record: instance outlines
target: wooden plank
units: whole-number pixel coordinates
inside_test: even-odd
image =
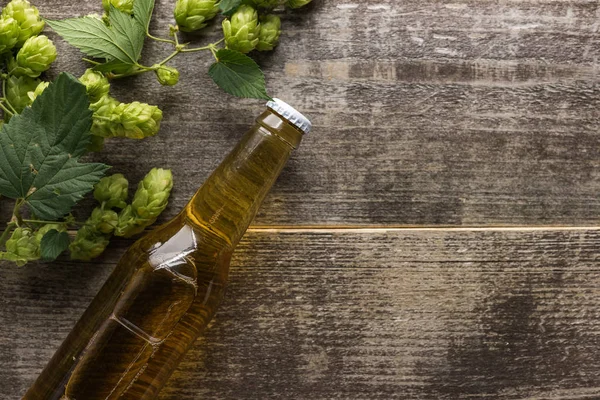
[[[295,156],[255,221],[259,225],[345,225],[349,224],[438,225],[585,225],[593,223],[600,212],[599,137],[597,123],[600,116],[598,6],[597,1],[537,1],[502,2],[477,0],[359,1],[323,0],[298,13],[285,14],[282,44],[273,54],[259,54],[258,61],[264,65],[271,93],[287,100],[312,117],[316,127]],[[173,168],[177,185],[167,217],[177,212],[244,132],[263,107],[260,101],[233,99],[218,90],[204,72],[212,61],[204,55],[190,55],[174,63],[182,72],[182,84],[174,88],[163,88],[149,75],[114,84],[114,94],[122,100],[142,99],[160,105],[166,113],[161,135],[142,142],[114,140],[97,159],[114,165],[114,172],[125,172],[135,181],[154,165]],[[37,0],[43,16],[61,18],[99,11],[99,1],[82,2]],[[66,70],[81,74],[85,65],[76,51],[59,41],[60,58],[52,72]],[[156,16],[152,24],[155,32],[164,32],[171,19],[172,2],[158,1]],[[148,64],[165,56],[170,50],[162,44],[148,43],[145,59]],[[195,42],[205,43],[218,37],[218,22]],[[3,204],[0,218],[5,219],[10,207]]]
[[[160,398],[164,399],[393,399],[596,399],[600,397],[600,271],[598,267],[599,230],[524,230],[323,230],[318,232],[262,230],[251,231],[234,257],[229,291],[214,324],[189,354]],[[91,265],[65,262],[53,266],[0,267],[0,382],[0,398],[18,398],[31,383],[104,281],[128,242],[118,242],[103,260]]]

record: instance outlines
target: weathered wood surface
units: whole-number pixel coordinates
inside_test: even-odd
[[[210,399],[600,399],[600,269],[597,265],[600,231],[591,229],[558,230],[553,225],[597,226],[600,182],[600,83],[598,74],[600,7],[597,1],[395,0],[316,0],[307,10],[285,15],[282,45],[272,54],[259,55],[272,94],[287,100],[312,117],[315,129],[295,155],[260,212],[254,226],[290,227],[284,230],[253,230],[236,254],[229,294],[214,324],[177,371],[161,398],[165,400]],[[165,218],[177,212],[262,110],[261,101],[232,99],[218,90],[205,74],[211,59],[195,54],[174,63],[182,72],[182,85],[165,90],[147,75],[113,85],[113,94],[124,101],[141,100],[160,105],[166,115],[160,135],[142,142],[112,141],[98,158],[135,181],[154,165],[173,168],[177,185]],[[110,272],[128,242],[118,242],[103,259],[89,266],[63,261],[47,266],[13,267],[0,265],[0,399],[17,399],[33,381]],[[322,228],[336,226],[547,225],[547,230],[394,230],[298,229],[298,225]],[[100,1],[34,0],[46,18],[61,18],[100,11]],[[54,71],[84,72],[80,54],[58,40],[60,55]],[[153,32],[166,31],[173,1],[159,0]],[[168,48],[148,42],[145,58],[149,64],[166,56]],[[217,24],[198,43],[216,39]],[[0,218],[5,221],[8,205],[1,202]]]
[[[598,265],[600,234],[597,230],[472,231],[374,230],[304,232],[292,231],[250,231],[233,261],[230,289],[213,325],[188,355],[160,398],[165,400],[220,399],[483,399],[599,399],[600,395],[600,272]],[[4,294],[0,311],[0,361],[0,399],[14,399],[25,391],[83,311],[128,243],[120,242],[98,265],[88,266],[67,262],[55,266],[0,270],[0,289]]]
[[[532,0],[504,2],[477,0],[446,2],[437,0],[385,1],[318,0],[306,10],[285,15],[281,46],[272,54],[259,55],[272,94],[287,100],[312,117],[316,128],[300,148],[256,220],[257,225],[507,225],[586,225],[595,222],[600,213],[599,136],[600,98],[597,59],[600,54],[599,7],[597,1],[546,1]],[[160,105],[166,113],[162,131],[157,137],[141,142],[112,141],[99,158],[136,179],[156,164],[174,169],[177,185],[171,215],[178,210],[242,134],[263,107],[261,101],[233,99],[218,90],[205,73],[212,60],[205,54],[194,54],[175,62],[182,72],[182,85],[165,90],[149,75],[113,85],[115,94],[123,100],[143,99]],[[37,0],[43,14],[50,18],[61,18],[99,11],[99,1]],[[83,71],[85,65],[77,52],[62,42],[58,43],[61,56],[55,70]],[[158,0],[157,15],[152,24],[154,33],[167,32],[173,1]],[[170,50],[162,44],[148,43],[145,59],[148,64],[162,58]],[[220,27],[216,23],[199,42],[214,40]]]

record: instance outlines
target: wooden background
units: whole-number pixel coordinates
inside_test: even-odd
[[[161,396],[162,400],[225,399],[600,399],[600,270],[598,266],[600,198],[600,136],[597,131],[600,114],[600,3],[589,0],[360,0],[318,0],[302,11],[284,14],[281,45],[274,53],[257,56],[267,75],[270,93],[293,104],[312,118],[315,125],[275,186],[233,260],[230,291],[213,325],[184,361]],[[181,85],[166,90],[149,75],[112,85],[114,95],[125,102],[137,99],[160,105],[166,114],[160,135],[142,142],[109,141],[106,151],[97,157],[135,181],[153,166],[172,167],[177,185],[165,219],[177,212],[264,108],[260,101],[234,99],[219,91],[205,74],[211,59],[196,53],[174,62],[182,72]],[[30,385],[86,307],[130,242],[117,240],[104,257],[90,265],[64,260],[55,264],[0,268],[0,399],[18,399]],[[44,17],[61,18],[100,11],[100,1],[36,0]],[[60,56],[53,71],[84,72],[79,53],[57,39]],[[163,33],[171,19],[172,1],[159,0],[152,31]],[[144,56],[148,64],[165,56],[169,48],[149,42]],[[196,41],[207,42],[219,37],[217,23]],[[2,202],[3,219],[9,206]]]

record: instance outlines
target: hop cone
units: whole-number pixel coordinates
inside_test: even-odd
[[[43,20],[40,18],[38,9],[30,4],[28,0],[13,0],[6,5],[1,14],[5,17],[11,17],[16,20],[19,26],[19,36],[16,45],[18,47],[22,46],[29,38],[39,34],[43,29],[45,24]]]
[[[32,101],[27,92],[35,91],[41,80],[35,79],[25,76],[11,76],[7,79],[6,86],[6,93],[5,95],[8,102],[18,113],[22,112],[24,108],[30,105]]]
[[[19,51],[16,57],[16,67],[12,62],[10,73],[21,76],[26,75],[35,78],[48,69],[57,56],[56,48],[50,39],[44,35],[30,37]]]
[[[172,171],[158,168],[153,168],[144,178],[139,184],[132,203],[133,209],[137,216],[144,219],[155,219],[160,215],[167,205],[169,196],[173,185]]]
[[[126,202],[128,194],[128,180],[121,174],[116,174],[102,178],[96,185],[94,191],[94,198],[100,203],[104,203],[105,209],[119,208],[121,209],[127,206]]]
[[[248,5],[241,5],[232,16],[230,20],[225,19],[222,24],[226,46],[230,49],[239,51],[243,53],[247,53],[254,49],[257,45],[259,40],[260,26],[258,22],[258,15],[255,9]]]
[[[80,82],[86,86],[86,90],[89,98],[92,103],[96,102],[104,96],[108,94],[110,86],[108,80],[102,73],[94,71],[91,69],[87,69],[83,75],[79,78]]]
[[[117,131],[117,136],[121,136],[134,139],[141,139],[146,137],[153,136],[159,131],[160,125],[162,118],[162,112],[158,107],[142,103],[136,101],[128,104],[122,103],[117,106],[114,112],[120,116],[121,127]]]
[[[16,228],[6,243],[6,252],[0,254],[0,259],[2,259],[15,262],[18,266],[22,266],[29,262],[40,258],[40,243],[35,234],[29,228]]]
[[[155,71],[158,80],[161,85],[168,86],[173,86],[177,84],[179,80],[179,73],[177,69],[170,67],[165,66],[161,66]]]
[[[28,96],[31,100],[31,102],[35,101],[36,98],[43,93],[44,90],[48,87],[50,83],[48,82],[40,82],[37,86],[34,91],[30,91],[28,92]]]
[[[90,104],[90,109],[94,111],[93,118],[93,122],[91,130],[92,134],[101,137],[108,137],[117,136],[113,133],[120,127],[120,116],[115,112],[116,108],[119,104],[119,102],[113,98],[107,95],[105,95],[98,100],[97,102]]]
[[[94,226],[88,225],[87,224],[79,229],[75,238],[69,247],[71,254],[71,258],[75,260],[81,260],[88,261],[101,255],[109,244],[109,235],[104,234],[97,230]]]
[[[13,48],[17,43],[19,36],[19,25],[16,20],[9,16],[4,16],[0,18],[0,53],[3,53]]]
[[[134,0],[102,0],[103,8],[107,14],[110,10],[110,6],[111,4],[117,9],[125,13],[129,14],[133,14],[133,8]]]
[[[173,183],[171,170],[153,168],[139,184],[133,200],[132,204],[123,209],[119,215],[119,222],[115,234],[119,236],[129,237],[141,232],[148,226],[155,222],[157,218],[167,206]]]
[[[215,0],[177,0],[174,12],[175,19],[181,31],[190,32],[198,30],[203,28],[207,25],[206,22],[214,18],[219,11],[218,2]]]
[[[273,14],[264,16],[261,20],[259,37],[259,41],[256,47],[257,50],[262,51],[268,51],[272,50],[278,44],[281,31],[281,21],[279,17]]]
[[[138,221],[134,213],[131,205],[129,205],[121,211],[118,216],[118,221],[117,226],[115,230],[115,235],[123,237],[129,237],[142,232],[145,228],[140,224],[138,224]]]
[[[66,231],[66,229],[64,225],[60,224],[47,224],[35,232],[35,236],[38,243],[41,243],[41,241],[45,234],[52,230],[57,230],[58,232],[62,232]]]
[[[98,231],[104,234],[111,234],[114,230],[117,225],[118,221],[118,214],[114,211],[107,209],[103,209],[97,206],[93,211],[89,219],[87,220],[86,225],[91,226]]]

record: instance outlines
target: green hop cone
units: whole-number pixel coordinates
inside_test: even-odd
[[[19,51],[16,57],[16,67],[13,62],[9,68],[11,74],[22,76],[25,75],[35,78],[48,69],[57,56],[56,48],[51,40],[45,35],[30,37]]]
[[[118,216],[118,221],[117,226],[114,232],[116,236],[125,237],[130,237],[136,234],[141,233],[144,229],[143,225],[137,223],[138,221],[134,213],[131,205],[129,205],[121,211]]]
[[[97,102],[99,100],[104,96],[108,94],[110,86],[108,80],[102,73],[95,71],[91,69],[87,69],[83,75],[79,79],[81,83],[85,85],[87,93],[91,103]]]
[[[107,209],[117,208],[121,209],[126,207],[126,202],[128,194],[128,180],[121,174],[116,174],[103,178],[96,184],[93,195],[95,199],[100,203],[104,203],[104,207]]]
[[[192,32],[203,28],[207,25],[206,22],[214,18],[219,11],[218,1],[214,0],[177,0],[174,11],[174,16],[180,30],[186,32]]]
[[[40,243],[45,234],[52,230],[56,230],[59,232],[64,232],[66,231],[66,227],[62,224],[46,224],[38,230],[35,233],[36,240]]]
[[[43,20],[40,18],[38,9],[30,4],[27,0],[11,0],[2,11],[2,17],[11,17],[19,24],[19,36],[17,40],[16,46],[21,47],[29,38],[39,34],[43,29],[45,24]]]
[[[117,106],[114,112],[120,116],[120,120],[122,127],[118,130],[117,135],[133,139],[141,139],[156,135],[160,128],[160,123],[163,117],[162,112],[157,106],[153,106],[135,101],[131,103],[122,103]]]
[[[173,184],[172,174],[170,170],[153,168],[139,184],[133,200],[132,204],[123,209],[119,215],[119,221],[115,234],[119,236],[129,237],[142,232],[147,227],[154,223],[159,215],[163,212],[167,205],[170,194]]]
[[[27,262],[37,260],[40,258],[40,243],[33,231],[27,228],[16,228],[6,243],[6,252],[0,254],[0,259],[16,262],[15,263],[19,266],[24,266]]]
[[[129,14],[133,14],[133,8],[134,0],[102,0],[103,7],[106,13],[109,13],[111,4],[117,9],[125,13]]]
[[[93,112],[93,122],[91,130],[92,134],[96,136],[105,137],[103,138],[117,136],[113,133],[119,129],[120,125],[120,115],[115,112],[119,102],[108,95],[104,95],[97,102],[90,104],[90,108]]]
[[[308,4],[313,0],[287,0],[285,4],[287,8],[288,7],[294,9],[300,8]]]
[[[173,86],[177,84],[179,80],[179,71],[174,68],[166,66],[158,66],[155,72],[157,76],[157,79],[161,85],[168,86]]]
[[[28,96],[31,100],[31,102],[35,101],[36,98],[43,93],[44,90],[49,86],[50,82],[40,82],[37,86],[34,91],[30,91],[28,92]]]
[[[109,244],[109,239],[110,235],[103,234],[94,227],[90,225],[85,225],[79,229],[73,241],[69,247],[71,254],[71,259],[78,260],[88,261],[101,255]]]
[[[278,44],[281,31],[281,22],[280,18],[276,15],[267,15],[261,18],[260,30],[259,37],[259,41],[256,47],[257,50],[262,51],[268,51],[272,50]]]
[[[97,206],[93,211],[90,217],[86,223],[91,226],[98,231],[104,234],[111,234],[117,226],[118,220],[118,215],[115,211],[107,209],[103,209]]]
[[[228,49],[239,51],[243,53],[248,53],[256,47],[259,41],[260,25],[258,22],[258,14],[254,8],[248,5],[241,5],[231,17],[231,19],[225,19],[222,24],[225,41]]]
[[[3,53],[13,48],[17,43],[19,36],[19,25],[16,20],[9,16],[5,16],[0,18],[0,53]]]
[[[162,212],[166,208],[173,184],[172,172],[167,169],[153,168],[138,185],[138,188],[134,196],[132,203],[133,210],[138,217],[147,220],[155,220]]]
[[[10,76],[6,82],[6,91],[5,96],[8,102],[15,110],[18,113],[22,112],[25,107],[31,105],[32,101],[27,92],[35,91],[41,80],[35,79],[25,76]]]

